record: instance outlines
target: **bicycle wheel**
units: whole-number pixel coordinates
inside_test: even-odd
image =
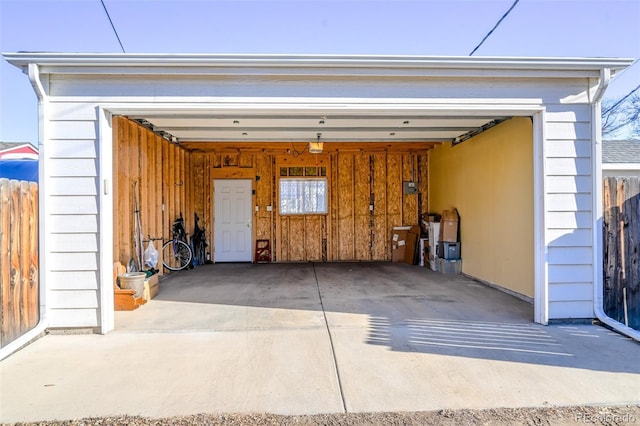
[[[204,265],[205,263],[205,246],[204,241],[201,240],[195,244],[194,256],[195,256],[198,262],[198,265]]]
[[[186,268],[191,263],[192,257],[192,252],[187,243],[179,240],[177,241],[169,240],[163,244],[162,250],[163,258],[163,266],[172,271],[178,271]]]

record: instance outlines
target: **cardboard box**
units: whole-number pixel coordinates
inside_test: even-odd
[[[412,265],[416,264],[416,258],[418,241],[420,236],[421,230],[420,225],[411,226],[407,234],[404,257],[404,262],[408,264]]]
[[[456,209],[453,210],[447,210],[443,211],[441,222],[440,231],[440,236],[439,240],[447,242],[458,242],[458,229],[459,217]]]
[[[403,262],[405,258],[405,252],[407,241],[407,236],[409,231],[412,227],[405,226],[403,227],[394,227],[392,231],[391,247],[392,249],[392,262]]]
[[[143,296],[145,300],[150,300],[158,294],[159,288],[159,278],[157,274],[155,274],[145,279],[144,286],[144,296]]]
[[[438,245],[437,255],[441,258],[449,260],[455,260],[461,258],[461,242],[440,242]]]

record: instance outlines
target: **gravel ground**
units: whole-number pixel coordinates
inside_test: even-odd
[[[30,423],[19,423],[15,425],[63,425],[67,426],[114,425],[228,425],[236,426],[255,425],[386,425],[543,425],[640,425],[640,405],[635,406],[605,407],[582,406],[578,407],[557,407],[479,410],[445,410],[420,412],[325,414],[302,416],[288,416],[265,414],[203,414],[190,416],[155,419],[133,416],[127,416],[96,418],[88,418],[69,421],[53,421]]]

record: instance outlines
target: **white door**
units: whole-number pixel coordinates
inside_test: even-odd
[[[214,262],[252,262],[252,181],[248,179],[214,179]]]

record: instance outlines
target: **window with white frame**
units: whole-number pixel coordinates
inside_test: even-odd
[[[306,178],[279,178],[279,194],[280,214],[327,214],[327,178]]]

